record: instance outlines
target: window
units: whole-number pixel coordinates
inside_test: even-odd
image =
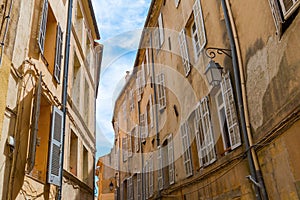
[[[153,158],[153,154],[151,153],[148,164],[149,173],[148,171],[149,179],[148,178],[149,182],[149,185],[148,183],[149,189],[149,197],[152,197],[153,196],[154,188],[154,170],[153,172],[154,165]]]
[[[168,137],[168,146],[167,144],[168,150],[168,160],[169,176],[169,183],[170,185],[175,183],[175,176],[174,161],[174,157],[173,142],[173,138],[171,133]]]
[[[134,133],[134,145],[135,143],[134,147],[135,145],[135,151],[138,152],[139,150],[140,141],[138,128],[137,124],[133,130],[134,131],[133,135]]]
[[[73,75],[72,92],[72,99],[74,104],[77,108],[77,109],[79,108],[80,100],[80,94],[81,76],[81,66],[78,58],[75,52],[74,56],[73,65]]]
[[[83,111],[84,117],[83,115],[84,121],[88,127],[89,123],[90,110],[89,108],[91,104],[90,101],[90,92],[89,87],[90,89],[87,79],[85,79],[84,92],[85,93],[84,96],[84,106]]]
[[[84,145],[83,147],[83,155],[82,162],[83,160],[82,167],[82,178],[83,178],[82,180],[86,183],[88,183],[89,179],[88,170],[89,165],[88,160],[88,151]]]
[[[137,190],[137,199],[142,199],[142,174],[141,173],[137,173],[137,188],[136,186]]]
[[[232,150],[236,148],[241,145],[241,142],[239,126],[235,107],[235,103],[231,84],[229,72],[224,77],[221,83],[221,89],[222,93],[218,93],[216,96],[216,99],[218,110],[220,126],[223,138],[223,142],[225,151]]]
[[[157,156],[158,164],[158,186],[159,190],[162,190],[163,188],[163,174],[162,176],[163,171],[161,170],[163,170],[162,151],[161,147],[159,145],[158,150],[158,158]]]
[[[191,144],[189,136],[189,128],[187,122],[185,122],[185,123],[181,125],[181,136],[182,140],[183,154],[184,167],[185,171],[187,177],[191,176],[193,174],[192,169],[191,151],[191,149],[190,144]]]
[[[141,100],[141,96],[143,92],[142,83],[142,75],[143,75],[141,70],[140,69],[137,73],[136,84],[136,88],[137,98],[139,102]]]
[[[129,99],[130,105],[130,111],[133,111],[135,106],[134,102],[135,104],[134,99],[134,94],[132,88],[129,93],[129,97],[130,101]]]
[[[78,1],[77,5],[76,10],[75,16],[76,14],[75,28],[78,38],[80,42],[81,44],[82,42],[83,34],[83,30],[84,22],[83,15],[80,7],[80,3]]]
[[[300,5],[300,1],[298,0],[269,0],[269,3],[274,21],[276,29],[276,33],[280,36],[282,33],[282,29],[284,25],[284,23],[294,12],[299,6]]]
[[[133,152],[132,149],[132,137],[135,129],[134,128],[128,136],[127,137],[128,142],[127,140],[128,146],[128,157],[132,157]]]
[[[212,127],[211,122],[210,113],[208,105],[208,99],[209,98],[205,97],[199,103],[195,111],[195,119],[194,123],[195,129],[196,141],[198,153],[198,157],[200,162],[200,166],[204,166],[208,165],[212,163],[216,160],[216,155],[214,145],[214,141]]]
[[[58,107],[53,106],[52,113],[51,133],[50,142],[49,154],[48,171],[48,183],[58,186],[60,186],[60,178],[62,173],[61,172],[62,168],[61,167],[62,154],[61,150],[62,140],[63,119],[63,115],[62,111],[57,108]]]
[[[144,141],[147,136],[148,138],[148,128],[147,124],[148,126],[147,117],[147,112],[144,112],[146,113],[140,115],[140,127],[142,141],[143,139]]]
[[[144,184],[143,182],[144,188],[143,186],[144,190],[144,194],[147,200],[149,196],[149,188],[148,177],[149,179],[148,174],[149,170],[148,169],[148,161],[146,161],[144,168],[144,180],[143,178]]]
[[[152,99],[152,95],[150,95],[149,98],[149,107],[150,105],[149,109],[150,121],[150,127],[153,128],[154,126],[154,113]]]
[[[160,13],[158,19],[158,28],[159,32],[158,30],[159,36],[159,48],[161,48],[162,44],[163,46],[164,40],[164,30],[163,21],[163,17],[162,13]]]
[[[185,74],[185,76],[189,76],[188,75],[190,71],[190,61],[188,52],[188,48],[187,44],[186,35],[185,29],[182,29],[180,33],[179,34],[179,39],[178,37],[180,49],[181,55],[182,60]]]
[[[166,106],[166,99],[165,82],[165,77],[164,73],[161,73],[157,75],[157,79],[158,91],[158,95],[159,109],[161,110],[165,108]]]
[[[45,41],[46,35],[47,18],[48,16],[48,0],[44,0],[42,11],[42,16],[40,24],[39,35],[38,42],[39,48],[42,54],[44,54]]]
[[[180,0],[175,0],[175,4],[176,8],[179,6]]]
[[[56,36],[56,43],[55,54],[54,71],[54,77],[57,82],[60,83],[61,69],[62,52],[63,36],[63,34],[60,26],[58,23],[57,27]]]
[[[195,54],[196,54],[196,58],[198,58],[202,49],[203,49],[206,44],[206,37],[204,24],[200,0],[196,0],[195,4],[193,6],[194,24],[193,22],[192,29],[192,36]]]
[[[71,130],[70,145],[70,150],[69,165],[69,169],[72,174],[76,176],[77,176],[77,171],[78,155],[78,138],[76,134]]]
[[[127,181],[127,199],[129,200],[133,200],[134,199],[133,190],[133,185],[132,176],[128,178]]]
[[[122,148],[123,162],[126,162],[127,160],[128,154],[127,143],[127,139],[128,138],[124,137],[122,139]]]

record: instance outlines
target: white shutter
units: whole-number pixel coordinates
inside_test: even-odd
[[[57,82],[60,83],[61,69],[62,52],[63,36],[63,34],[60,26],[58,23],[57,27],[56,40],[56,50],[55,55],[54,72],[54,77]]]
[[[163,163],[162,158],[162,150],[160,146],[158,146],[158,152],[157,150],[158,156],[157,158],[158,162],[158,186],[159,190],[162,190],[163,188],[163,165],[162,161]]]
[[[141,173],[137,173],[137,188],[136,186],[137,190],[137,198],[138,200],[142,199],[142,180]]]
[[[139,132],[139,126],[136,125],[134,129],[134,133],[135,139],[134,138],[135,148],[135,152],[138,152],[139,150],[139,146],[140,144],[139,139],[140,141]]]
[[[48,175],[48,183],[58,186],[62,186],[60,184],[61,172],[62,168],[61,164],[62,158],[62,141],[63,133],[62,135],[63,129],[63,112],[57,108],[58,107],[53,106],[52,118],[51,127],[51,134],[50,145],[49,154]]]
[[[269,3],[271,10],[274,22],[276,29],[276,31],[277,35],[281,35],[282,29],[283,18],[282,18],[279,7],[277,0],[269,0]]]
[[[166,99],[165,82],[165,77],[164,73],[161,73],[157,75],[158,92],[158,97],[159,107],[160,109],[164,109],[166,106]]]
[[[204,47],[206,44],[206,36],[204,24],[202,10],[200,2],[200,0],[196,0],[195,4],[193,6],[193,10],[194,18],[196,25],[197,29],[197,33],[200,49],[199,51],[201,51]]]
[[[183,149],[183,157],[185,172],[187,177],[192,175],[192,165],[191,156],[190,145],[189,132],[189,128],[186,122],[183,125],[182,123],[181,130],[182,143]]]
[[[154,188],[154,174],[153,167],[154,169],[153,162],[153,156],[151,153],[149,161],[149,174],[148,172],[149,176],[149,197],[153,196]]]
[[[158,20],[159,36],[159,48],[161,48],[161,47],[164,42],[164,33],[163,18],[162,13],[160,13]]]
[[[225,108],[226,119],[227,123],[229,136],[231,147],[232,150],[236,148],[241,145],[241,142],[240,133],[236,109],[233,92],[229,73],[226,73],[221,83],[221,86],[222,92]]]
[[[208,165],[212,163],[216,160],[216,155],[214,145],[214,141],[212,129],[210,114],[208,104],[208,98],[206,97],[201,100],[200,107],[201,118],[202,126],[202,132],[204,136],[204,140],[202,143],[201,148],[201,152],[202,158],[201,158],[203,166],[204,165]]]
[[[42,74],[41,72],[38,82],[36,83],[35,92],[35,96],[33,104],[32,120],[31,127],[29,149],[27,161],[27,173],[30,173],[34,167],[35,161],[36,151],[37,139],[38,129],[38,125],[40,113],[40,108],[41,96],[42,88],[41,84],[42,80]]]
[[[39,33],[38,42],[39,48],[42,54],[44,54],[44,49],[46,33],[47,20],[48,12],[48,0],[44,0],[42,11],[42,14],[40,24]]]
[[[146,132],[145,127],[145,114],[140,114],[140,127],[141,137],[143,141],[146,137],[146,134],[145,130]]]
[[[150,111],[150,121],[151,119],[150,125],[152,129],[154,125],[154,113],[152,99],[152,95],[149,96]]]
[[[180,50],[183,64],[184,70],[186,77],[189,74],[191,66],[190,67],[190,62],[188,50],[188,45],[187,45],[185,29],[182,29],[180,33],[179,34],[179,39],[178,37],[179,42]]]
[[[176,8],[179,6],[180,0],[175,0],[175,4]]]
[[[282,12],[284,16],[285,20],[286,19],[290,16],[300,3],[300,1],[298,0],[279,0],[282,10]]]
[[[173,138],[171,133],[168,137],[168,159],[169,167],[168,165],[169,171],[169,181],[170,185],[175,183],[175,177],[174,160],[174,155],[173,142]]]
[[[128,178],[127,181],[127,199],[129,200],[133,200],[134,199],[133,196],[133,187],[132,176]]]

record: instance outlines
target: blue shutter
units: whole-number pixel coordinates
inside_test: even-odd
[[[58,23],[57,27],[56,40],[56,50],[54,66],[54,77],[57,82],[60,83],[61,67],[62,53],[63,35],[60,25]]]
[[[47,20],[48,10],[48,0],[44,0],[42,11],[42,14],[40,24],[39,33],[38,42],[39,48],[42,54],[44,54],[44,49],[46,33]]]

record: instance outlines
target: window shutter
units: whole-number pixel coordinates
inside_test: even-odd
[[[216,160],[216,155],[214,145],[214,140],[213,135],[211,122],[210,113],[208,105],[208,98],[206,97],[202,99],[200,104],[200,108],[202,127],[202,131],[204,136],[204,140],[201,146],[202,164],[204,165],[208,165],[212,163]]]
[[[149,174],[148,172],[149,176],[149,197],[153,196],[154,184],[154,179],[153,164],[153,156],[151,153],[149,161]]]
[[[135,107],[134,102],[134,94],[132,88],[129,93],[130,103],[130,111],[133,111],[134,109],[134,105]]]
[[[179,6],[180,0],[175,0],[175,4],[176,8]]]
[[[141,173],[137,173],[137,199],[142,199],[141,193],[142,191],[142,186],[141,188],[142,184]]]
[[[186,123],[182,124],[181,128],[182,146],[183,146],[184,166],[186,174],[187,177],[192,175],[192,165],[191,156],[190,145],[189,132],[187,123],[185,122]]]
[[[161,73],[157,75],[158,92],[158,96],[159,106],[160,109],[164,109],[166,106],[166,99],[165,82],[165,77],[164,73]]]
[[[232,150],[241,145],[241,141],[240,134],[239,126],[237,116],[234,98],[229,72],[224,77],[221,83],[221,86],[224,103],[225,107],[225,111],[227,122],[228,129],[230,142]]]
[[[124,184],[122,181],[120,188],[120,199],[123,200],[124,200]]]
[[[293,12],[297,6],[298,5],[300,4],[299,0],[281,0],[279,1],[282,9],[282,13],[283,13],[285,19],[289,19],[288,18]]]
[[[151,74],[150,73],[150,68],[149,55],[149,49],[147,48],[145,53],[146,55],[146,59],[147,71],[147,75]]]
[[[136,82],[136,86],[137,98],[139,102],[141,99],[141,91],[142,91],[141,87],[142,89],[141,84],[141,71],[138,71],[137,74]]]
[[[41,81],[42,83],[42,72],[39,77],[37,84],[36,82],[35,92],[35,96],[33,104],[32,120],[31,127],[30,141],[29,148],[28,156],[27,161],[27,173],[30,173],[34,167],[35,162],[36,148],[37,142],[38,126],[40,111],[41,94],[42,90]]]
[[[144,87],[146,84],[145,70],[145,66],[144,62],[142,62],[142,66],[141,77],[141,83],[142,81],[141,87]]]
[[[149,196],[149,181],[148,172],[149,174],[148,165],[148,161],[146,161],[145,170],[145,195],[147,200]]]
[[[44,49],[46,33],[47,20],[48,10],[48,0],[44,0],[42,11],[42,14],[40,24],[39,33],[38,42],[39,48],[42,54],[44,54]]]
[[[152,99],[152,95],[149,96],[150,111],[150,117],[151,123],[150,121],[151,124],[150,125],[152,129],[154,126],[154,113]]]
[[[206,36],[204,24],[201,5],[200,2],[200,0],[196,0],[195,4],[193,6],[193,10],[194,18],[196,25],[198,34],[197,34],[200,48],[200,52],[203,49],[206,44]]]
[[[159,48],[161,48],[161,47],[164,42],[164,31],[163,20],[163,16],[161,12],[158,19],[159,35]]]
[[[149,133],[148,135],[148,122],[147,109],[146,110],[144,114],[145,127],[144,125],[145,129],[144,131],[145,133],[145,138],[148,137]]]
[[[145,128],[145,114],[140,114],[140,128],[141,136],[142,140],[144,140],[146,136],[145,131],[146,131]]]
[[[127,139],[128,138],[124,137],[122,139],[122,150],[123,154],[122,152],[123,156],[123,162],[127,161],[127,152],[128,154],[127,145]]]
[[[276,34],[280,36],[282,32],[282,28],[283,18],[280,12],[280,10],[279,5],[277,0],[269,0],[269,3],[271,10],[274,22],[276,29]]]
[[[128,138],[128,157],[132,157],[132,153],[133,155],[132,150],[132,134],[131,133],[133,133],[134,130],[126,137]]]
[[[200,165],[201,166],[203,166],[203,159],[201,147],[202,141],[204,141],[204,138],[202,130],[201,119],[200,102],[199,102],[195,111],[195,117],[194,126],[195,130],[196,142],[198,153],[198,157]]]
[[[162,150],[160,146],[158,146],[158,152],[157,150],[158,156],[157,158],[158,162],[158,186],[159,190],[162,190],[163,188],[163,174],[161,173],[163,173],[162,169],[163,171],[162,155]]]
[[[58,186],[60,186],[60,182],[62,166],[61,167],[62,153],[62,139],[63,133],[62,135],[63,127],[63,112],[57,108],[58,107],[53,106],[52,118],[51,129],[51,135],[50,144],[49,155],[48,176],[48,183]]]
[[[60,25],[58,23],[57,27],[56,40],[56,52],[55,56],[54,71],[54,77],[57,82],[60,83],[61,67],[62,53],[63,35]]]
[[[175,175],[174,162],[174,158],[173,141],[172,135],[171,133],[168,137],[168,155],[169,167],[168,165],[169,169],[169,181],[170,185],[175,183]]]
[[[140,144],[139,139],[140,141],[139,132],[139,126],[136,125],[134,131],[135,141],[134,139],[135,147],[135,152],[138,152],[139,150],[139,146]]]
[[[133,200],[133,187],[132,176],[128,178],[127,181],[127,199],[129,200]]]
[[[179,34],[179,39],[178,37],[179,42],[180,50],[183,64],[184,70],[186,77],[189,74],[191,66],[190,65],[190,61],[188,51],[188,45],[187,45],[185,29],[182,29],[180,33]]]

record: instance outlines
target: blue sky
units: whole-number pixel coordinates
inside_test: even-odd
[[[100,42],[104,45],[104,53],[100,79],[99,90],[96,107],[96,126],[97,140],[96,138],[97,148],[96,159],[101,156],[110,152],[114,138],[114,134],[111,123],[114,105],[114,101],[117,97],[126,80],[124,78],[127,70],[132,70],[141,33],[144,24],[151,0],[109,0],[92,0],[97,21],[101,36]]]

